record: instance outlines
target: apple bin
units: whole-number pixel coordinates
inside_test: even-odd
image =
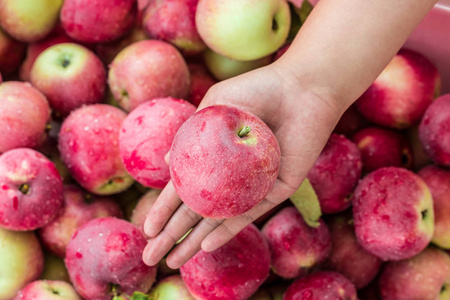
[[[450,299],[450,0],[439,0],[379,74],[323,135],[306,120],[322,121],[314,111],[330,109],[325,106],[284,107],[285,88],[273,88],[268,70],[288,56],[283,57],[319,0],[0,0],[0,300],[313,300],[423,300]],[[293,131],[285,123],[292,122],[291,114],[311,109],[301,126]],[[308,149],[296,140],[303,137],[315,140]],[[259,109],[256,101],[268,96],[272,98]],[[307,159],[290,160],[300,149]],[[303,168],[300,181],[289,181]]]

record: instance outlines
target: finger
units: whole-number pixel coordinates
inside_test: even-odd
[[[176,193],[173,185],[171,181],[170,181],[163,190],[154,204],[147,215],[144,225],[144,231],[146,235],[152,238],[159,234],[172,215],[173,215],[182,202]]]
[[[226,220],[221,224],[205,238],[201,244],[201,249],[206,252],[210,252],[215,250],[219,248],[230,240],[243,229],[262,215],[283,201],[276,202],[270,201],[269,198],[265,198],[256,206],[247,212],[243,214],[236,216]]]
[[[178,208],[178,209],[164,228],[157,236],[149,240],[143,254],[143,258],[146,264],[151,265],[155,265],[166,255],[179,239],[181,239],[201,218],[201,216],[195,213],[184,204]]]
[[[178,269],[183,265],[201,249],[201,244],[205,237],[221,224],[225,221],[221,219],[208,219],[208,218],[200,221],[197,225],[187,237],[178,245],[172,250],[168,256],[166,261],[168,266],[173,269]]]

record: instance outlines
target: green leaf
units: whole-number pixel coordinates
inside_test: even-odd
[[[149,300],[149,296],[146,294],[139,292],[134,292],[132,296],[131,295],[131,300]]]
[[[297,9],[297,12],[300,18],[300,20],[301,24],[305,24],[304,23],[314,7],[313,6],[308,0],[304,0],[300,9]]]
[[[294,39],[298,32],[302,24],[300,18],[300,14],[299,16],[298,9],[290,2],[288,2],[289,4],[291,19],[291,24],[290,29],[287,40],[290,41],[291,41]]]
[[[301,185],[297,190],[290,198],[291,201],[301,214],[306,223],[310,226],[316,228],[320,225],[319,220],[322,214],[319,201],[317,196],[312,186],[307,178],[305,178]]]

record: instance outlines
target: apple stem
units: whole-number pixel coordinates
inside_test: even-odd
[[[238,134],[238,136],[242,138],[248,135],[251,130],[251,127],[247,126],[243,127],[245,128],[242,128]]]
[[[29,184],[25,183],[26,184],[22,184],[19,188],[20,191],[24,194],[28,194],[30,190],[30,188]]]

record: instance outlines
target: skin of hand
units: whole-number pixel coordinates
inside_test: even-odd
[[[223,245],[247,225],[269,210],[289,197],[298,188],[319,155],[335,125],[345,109],[365,91],[401,47],[408,36],[437,0],[404,0],[400,1],[384,0],[369,1],[349,0],[321,0],[310,15],[289,49],[280,59],[270,65],[218,83],[209,90],[198,109],[217,104],[233,105],[248,110],[262,119],[273,131],[280,145],[282,155],[279,176],[273,188],[262,202],[244,214],[225,220],[203,218],[188,208],[179,198],[170,182],[163,190],[146,218],[144,230],[150,238],[143,254],[144,263],[154,266],[170,251],[166,261],[168,266],[175,269],[181,266],[201,249],[205,251],[212,251]],[[194,228],[185,239],[173,248],[176,242],[192,228]]]

